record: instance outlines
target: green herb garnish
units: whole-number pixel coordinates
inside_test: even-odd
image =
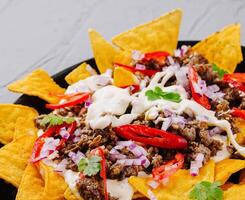
[[[78,169],[81,173],[82,171],[84,175],[91,176],[97,174],[101,169],[101,165],[100,160],[101,162],[101,157],[97,156],[93,156],[89,158],[83,158],[79,161],[78,165]]]
[[[217,72],[220,79],[222,79],[225,73],[226,75],[228,72],[220,68],[215,64],[212,65],[213,71]]]
[[[148,98],[148,100],[152,101],[160,99],[164,99],[170,101],[177,102],[178,104],[181,100],[181,98],[179,94],[175,92],[167,92],[161,91],[163,90],[159,87],[157,86],[153,89],[155,90],[147,90],[145,93],[145,94]]]
[[[40,124],[41,126],[45,126],[45,125],[49,124],[49,126],[61,125],[65,123],[69,124],[75,121],[76,120],[72,117],[65,117],[56,115],[52,113],[49,114],[44,116],[45,117],[41,120]]]
[[[220,182],[216,182],[212,183],[207,181],[203,181],[195,185],[194,189],[190,192],[189,197],[190,199],[197,200],[222,200],[223,196],[223,192],[221,188],[219,187],[221,184]]]

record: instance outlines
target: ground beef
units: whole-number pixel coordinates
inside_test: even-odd
[[[103,192],[103,187],[102,183],[95,178],[90,178],[84,177],[83,179],[79,179],[79,182],[77,183],[77,187],[80,194],[84,199],[89,200],[102,200],[104,199]]]
[[[146,66],[146,69],[153,70],[162,71],[162,68],[166,66],[166,63],[164,62],[160,62],[156,60],[150,59],[152,60],[146,61],[147,60],[138,61],[138,64],[142,64],[142,65]]]
[[[84,177],[83,179],[79,179],[79,182],[77,183],[77,187],[80,194],[84,199],[89,200],[104,200],[104,194],[103,183],[101,179],[96,177],[87,178],[89,177]],[[114,198],[109,195],[109,200],[116,200],[116,198]]]
[[[109,168],[108,177],[112,179],[115,179],[122,180],[127,177],[133,176],[137,176],[140,171],[144,171],[144,170],[143,166],[124,166],[120,164],[116,164],[115,166],[115,164],[113,165]]]
[[[188,156],[192,159],[190,160],[195,160],[198,153],[200,153],[204,154],[204,163],[205,163],[210,160],[211,154],[211,150],[207,147],[202,144],[195,142],[190,142],[189,147],[189,149],[191,153]]]
[[[200,75],[201,79],[205,80],[208,85],[210,84],[214,84],[218,79],[218,73],[215,71],[213,71],[212,66],[211,64],[200,64],[198,65],[199,64],[195,65],[195,68],[198,74]]]
[[[183,137],[184,137],[189,141],[194,141],[196,138],[196,131],[194,127],[190,127],[190,128],[187,127],[185,128],[180,132]]]

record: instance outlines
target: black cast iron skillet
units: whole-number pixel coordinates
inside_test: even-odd
[[[44,107],[44,106],[46,102],[37,97],[25,95],[20,96],[15,102],[15,104],[20,104],[32,107],[34,108],[41,114],[51,112]],[[17,189],[13,186],[7,183],[0,179],[0,199],[3,200],[14,200],[16,195]],[[82,62],[69,67],[62,71],[52,76],[56,83],[60,85],[62,87],[66,88],[68,85],[65,80],[65,76],[80,64],[82,63]],[[179,41],[178,46],[185,45],[190,45],[192,46],[198,42],[199,41]],[[236,69],[236,72],[245,72],[245,60],[243,60],[243,62],[238,65]],[[95,62],[94,58],[83,61],[89,64],[95,69],[98,71],[97,67],[95,63]],[[244,59],[245,59],[245,47],[242,46],[242,51]],[[235,182],[239,179],[236,175],[233,178]]]

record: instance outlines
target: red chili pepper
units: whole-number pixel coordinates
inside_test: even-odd
[[[170,55],[168,52],[162,51],[157,51],[153,52],[145,53],[144,56],[143,60],[148,61],[153,60],[151,59],[156,60],[160,62],[164,61],[166,57]]]
[[[242,110],[237,108],[233,108],[231,111],[231,113],[233,116],[241,118],[245,120],[245,110]]]
[[[144,75],[148,76],[152,76],[158,72],[160,71],[156,70],[152,70],[142,69],[137,69],[133,66],[130,66],[119,63],[113,63],[116,65],[122,67],[127,70],[133,72],[131,73],[139,72],[143,74]]]
[[[223,81],[229,83],[234,87],[235,87],[244,92],[245,92],[245,73],[235,73],[231,74],[225,74],[223,77]]]
[[[211,106],[208,99],[205,95],[201,95],[195,91],[195,89],[193,85],[197,83],[198,81],[198,74],[194,68],[193,67],[189,67],[189,78],[190,86],[192,97],[195,101],[204,107],[209,110],[211,109]]]
[[[75,94],[75,95],[71,97],[65,102],[61,104],[46,104],[45,107],[51,109],[57,109],[61,108],[68,107],[83,103],[84,102],[90,97],[90,93],[84,93],[80,94]]]
[[[40,136],[39,136],[35,142],[32,153],[31,158],[31,162],[34,163],[43,158],[40,158],[39,156],[45,142],[45,139],[52,136],[58,132],[59,132],[60,128],[64,127],[68,127],[67,132],[71,135],[73,134],[76,128],[76,123],[75,121],[70,124],[66,124],[59,126],[53,126],[47,129],[47,131]],[[67,140],[68,139],[62,138],[59,143],[59,144],[56,148],[56,150],[59,150]],[[52,153],[51,151],[50,153]]]
[[[121,125],[123,126],[115,127],[114,129],[118,135],[128,140],[132,140],[138,142],[148,145],[155,146],[160,148],[173,149],[183,149],[187,147],[187,142],[183,137],[161,130],[154,128],[149,127],[142,125]]]
[[[45,138],[52,136],[55,133],[56,127],[51,127],[47,129],[46,132],[45,132],[40,136],[36,139],[33,149],[31,157],[31,162],[34,163],[40,160],[39,156],[43,146],[45,142]]]
[[[100,147],[99,147],[95,149],[90,153],[95,154],[96,154],[100,156],[101,158],[101,168],[100,175],[103,180],[104,188],[104,190],[105,200],[108,200],[109,199],[107,190],[107,186],[106,179],[107,181],[106,172],[106,160],[104,154],[104,150]]]
[[[153,169],[152,172],[153,178],[158,181],[160,181],[171,176],[172,175],[178,170],[182,168],[184,163],[184,155],[180,153],[178,153],[175,155],[175,159],[171,160],[167,162],[161,166]]]

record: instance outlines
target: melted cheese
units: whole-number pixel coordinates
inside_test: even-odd
[[[66,91],[65,94],[71,94],[81,92],[93,92],[105,86],[106,85],[110,84],[112,82],[112,78],[111,78],[110,74],[106,73],[105,74],[99,75],[97,75],[91,76],[83,80],[81,80],[69,86]]]
[[[79,200],[83,200],[82,199],[78,191],[76,185],[78,179],[79,181],[79,172],[75,172],[71,170],[65,170],[65,172],[63,174],[65,181],[66,182],[73,193]]]
[[[217,152],[215,156],[214,156],[210,158],[216,162],[218,162],[230,157],[230,155],[231,155],[227,149],[227,136],[216,135],[212,137],[217,140],[218,140],[223,143],[222,149]]]
[[[131,114],[123,115],[128,107],[132,99],[129,93],[128,89],[122,89],[111,85],[102,88],[98,90],[93,94],[92,98],[93,102],[88,109],[86,120],[86,123],[89,124],[92,129],[103,129],[106,127],[110,125],[115,126],[117,126],[130,123],[131,121],[137,117],[137,115],[133,114]],[[116,116],[120,116],[119,118]]]
[[[131,200],[133,196],[134,192],[133,188],[132,187],[128,182],[128,180],[127,178],[121,181],[114,180],[108,179],[107,181],[107,185],[108,191],[112,197],[118,198],[118,200]]]

